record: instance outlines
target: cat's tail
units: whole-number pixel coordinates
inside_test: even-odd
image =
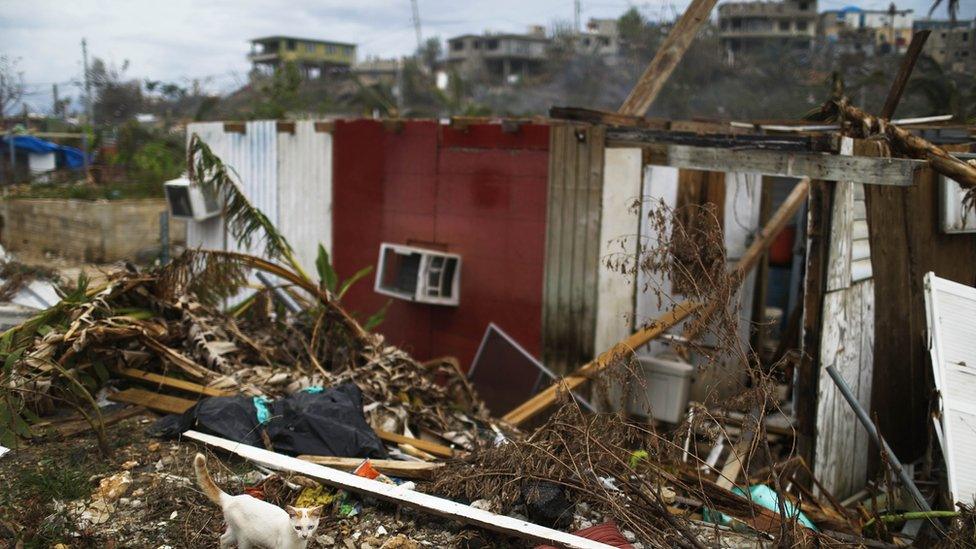
[[[215,503],[222,506],[222,499],[228,496],[216,484],[213,480],[207,468],[205,455],[197,453],[194,459],[194,467],[198,484],[208,498]]]

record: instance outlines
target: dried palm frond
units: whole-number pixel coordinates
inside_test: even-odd
[[[188,173],[192,182],[201,186],[204,192],[222,198],[224,202],[224,219],[231,234],[239,245],[246,249],[250,249],[256,238],[261,236],[264,246],[263,255],[270,259],[283,259],[305,279],[310,280],[296,259],[292,247],[265,214],[249,201],[239,183],[240,178],[231,167],[226,166],[223,162],[197,134],[192,134],[188,149]]]

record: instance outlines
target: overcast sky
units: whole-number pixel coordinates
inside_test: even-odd
[[[0,53],[17,58],[30,94],[25,100],[35,110],[48,111],[51,101],[51,83],[61,83],[61,93],[73,95],[82,74],[80,40],[87,37],[89,54],[119,64],[129,61],[128,76],[186,83],[197,78],[213,91],[226,91],[243,82],[247,71],[248,39],[265,35],[282,34],[357,43],[360,56],[392,56],[411,52],[416,46],[409,0],[291,0],[278,2],[245,0],[0,0]],[[494,0],[471,2],[452,0],[419,0],[423,36],[448,37],[462,33],[488,30],[521,32],[530,24],[550,25],[555,20],[572,21],[573,0]],[[689,0],[653,0],[642,2],[619,0],[582,1],[582,17],[616,17],[632,5],[651,18],[672,17],[686,6]],[[869,9],[885,9],[890,0],[820,0],[820,11],[854,5]],[[931,0],[897,0],[898,8],[914,8],[917,17],[926,15]],[[976,18],[976,1],[962,0],[960,18]],[[934,17],[946,17],[943,7]]]

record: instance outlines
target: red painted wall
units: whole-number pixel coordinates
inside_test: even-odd
[[[431,121],[407,121],[397,130],[372,120],[337,121],[333,137],[333,257],[339,276],[348,277],[366,265],[376,265],[380,243],[417,244],[433,241],[462,256],[460,307],[419,304],[393,299],[379,332],[421,360],[444,355],[456,356],[465,369],[470,365],[488,323],[495,322],[531,352],[541,355],[541,326],[548,156],[548,125],[524,125],[514,132],[505,132],[499,124],[477,124],[459,130]],[[383,306],[389,299],[372,291],[372,277],[356,285],[343,300],[347,307],[364,317]]]

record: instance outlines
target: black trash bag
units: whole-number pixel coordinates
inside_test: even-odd
[[[527,517],[532,522],[546,527],[564,530],[570,526],[575,512],[575,504],[568,499],[566,491],[562,486],[551,482],[541,481],[525,481],[522,485],[521,494]]]
[[[270,419],[263,425],[259,424],[254,398],[247,397],[212,397],[204,399],[182,414],[162,417],[150,429],[150,435],[166,438],[174,438],[191,429],[257,447],[264,447],[260,432],[263,427],[276,451],[288,455],[306,454],[344,457],[387,458],[385,447],[367,423],[362,411],[362,396],[358,387],[351,382],[317,392],[302,391],[266,404]]]

